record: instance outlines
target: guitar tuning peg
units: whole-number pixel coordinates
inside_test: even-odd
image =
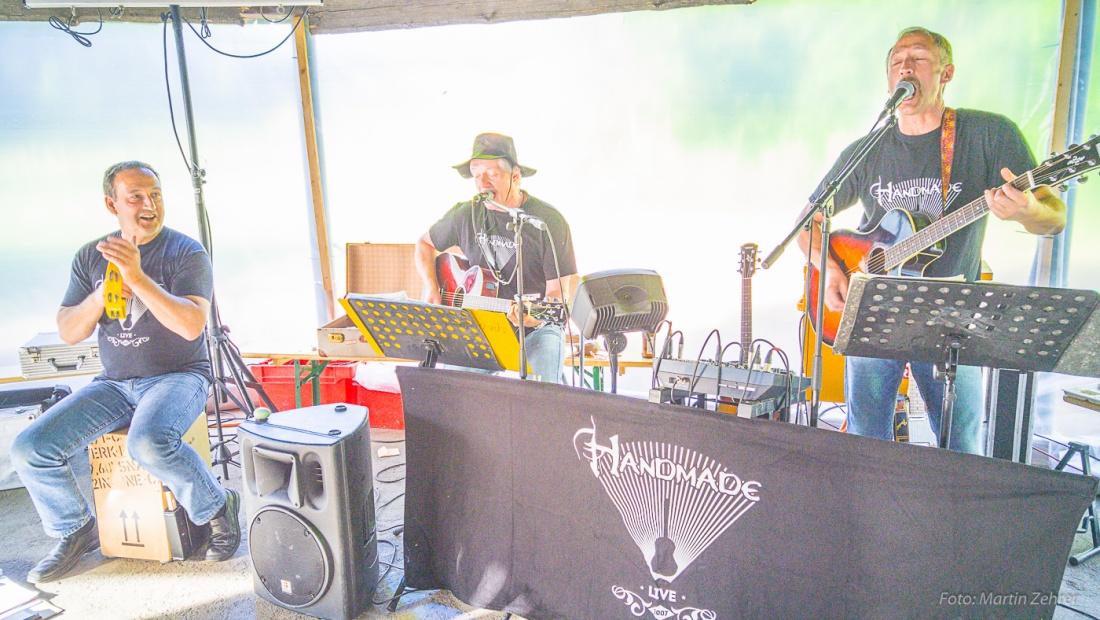
[[[1087,175],[1083,175],[1078,178],[1078,184],[1081,184],[1087,182],[1089,177]]]
[[[1067,192],[1069,188],[1069,184],[1067,183],[1063,183],[1058,186],[1058,190],[1061,192]]]

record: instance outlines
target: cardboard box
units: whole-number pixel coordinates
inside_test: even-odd
[[[23,376],[28,379],[72,375],[99,374],[103,369],[99,354],[96,331],[87,339],[74,345],[70,345],[61,340],[57,331],[38,334],[19,349],[19,358]]]
[[[317,349],[319,356],[336,358],[347,357],[364,357],[377,358],[382,356],[377,355],[368,343],[366,338],[346,314],[317,329],[318,342]]]
[[[103,556],[154,560],[165,562],[186,557],[196,546],[191,529],[186,526],[186,519],[171,492],[157,479],[127,456],[127,434],[125,429],[103,435],[89,446],[94,499]],[[210,464],[210,446],[206,416],[204,411],[182,438]]]

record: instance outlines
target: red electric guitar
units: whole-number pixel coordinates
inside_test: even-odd
[[[889,210],[875,229],[864,233],[842,230],[831,233],[829,246],[831,255],[848,275],[860,271],[876,275],[921,276],[926,268],[944,252],[943,241],[946,237],[985,216],[990,210],[983,196],[931,223],[924,213],[897,209]],[[1013,187],[1023,191],[1046,185],[1058,185],[1100,167],[1100,136],[1094,135],[1086,142],[1051,158],[1011,182]],[[823,330],[814,325],[823,342],[832,345],[836,337],[841,314],[824,308]],[[811,266],[809,296],[807,302],[810,320],[816,321],[820,273]]]
[[[500,284],[489,270],[475,266],[471,266],[467,259],[445,252],[436,257],[436,266],[437,278],[440,284],[442,301],[444,305],[504,313],[508,313],[513,300],[496,298]],[[527,304],[527,313],[535,319],[557,324],[563,324],[565,320],[565,308],[563,302],[544,300]]]

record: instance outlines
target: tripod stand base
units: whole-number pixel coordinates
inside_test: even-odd
[[[1087,508],[1082,520],[1082,529],[1078,529],[1078,533],[1091,533],[1092,547],[1085,551],[1070,557],[1068,562],[1072,566],[1076,566],[1100,554],[1100,524],[1097,519],[1098,515],[1096,498],[1094,498]],[[1080,458],[1082,475],[1090,477],[1092,475],[1090,465],[1089,446],[1075,442],[1070,442],[1068,450],[1054,469],[1062,472],[1075,455]]]

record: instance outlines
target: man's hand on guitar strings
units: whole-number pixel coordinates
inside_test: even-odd
[[[1003,220],[1016,221],[1029,218],[1043,208],[1032,191],[1022,191],[1012,186],[1011,182],[1017,177],[1007,168],[1001,168],[1001,175],[1007,181],[1001,187],[985,190],[985,198],[991,212],[997,217]]]
[[[839,312],[843,310],[847,297],[849,281],[848,275],[839,269],[830,269],[826,275],[825,296],[825,302],[826,308],[833,312]]]

